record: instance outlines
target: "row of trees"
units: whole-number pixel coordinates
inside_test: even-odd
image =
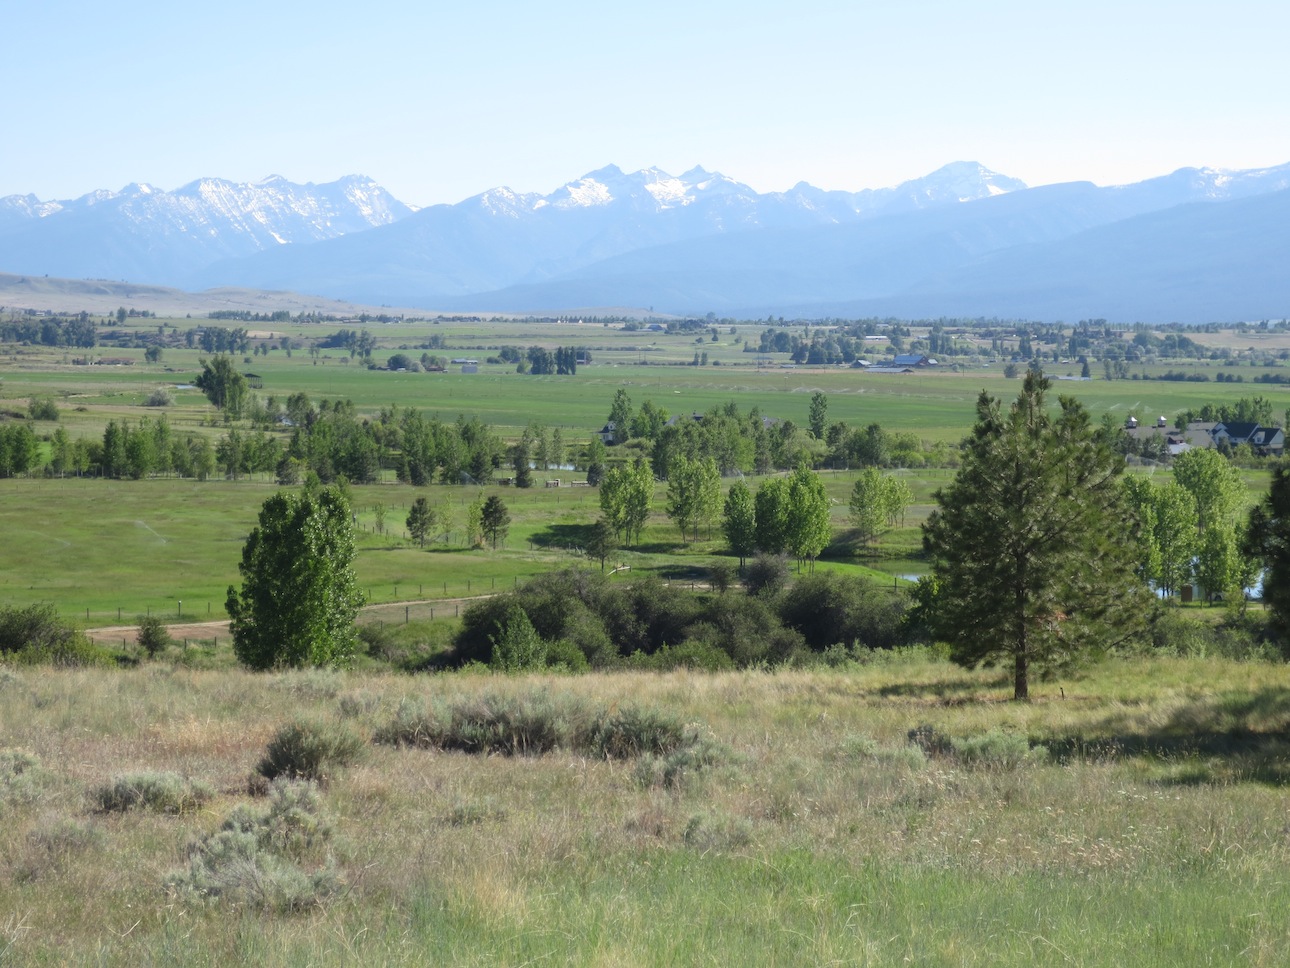
[[[530,347],[527,352],[527,372],[533,375],[576,375],[579,358],[579,352],[574,346],[558,347],[553,352],[537,345]],[[525,364],[521,362],[521,373],[525,368]]]
[[[0,342],[28,343],[52,347],[92,348],[97,345],[98,338],[94,322],[85,312],[73,317],[50,317],[39,319],[11,319],[0,322]]]
[[[723,529],[732,553],[739,556],[741,569],[749,556],[759,551],[770,555],[789,554],[801,564],[814,561],[830,541],[829,501],[822,481],[816,473],[801,465],[789,476],[772,478],[762,482],[754,494],[743,479],[735,482],[728,491],[723,510]]]
[[[1259,568],[1257,561],[1240,551],[1245,542],[1244,510],[1246,486],[1238,471],[1217,451],[1193,448],[1175,459],[1173,480],[1159,483],[1134,474],[1123,479],[1127,498],[1139,521],[1135,544],[1139,573],[1169,596],[1195,580],[1211,600],[1219,594],[1229,599],[1243,600],[1243,589],[1256,582]]]

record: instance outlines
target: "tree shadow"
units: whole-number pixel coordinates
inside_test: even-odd
[[[887,684],[878,689],[877,694],[884,698],[901,698],[957,705],[975,701],[982,702],[995,701],[978,696],[983,690],[998,689],[1011,690],[1011,679],[1006,675],[1000,675],[983,681],[980,677],[964,677],[948,681],[942,678],[921,682],[904,682]]]
[[[556,523],[547,525],[543,530],[534,533],[530,538],[535,548],[552,549],[584,549],[591,540],[594,524],[588,523],[580,524]]]
[[[1290,690],[1268,688],[1249,693],[1236,693],[1195,701],[1177,709],[1165,722],[1149,730],[1132,730],[1123,713],[1106,719],[1102,728],[1043,741],[1056,761],[1145,759],[1157,762],[1163,772],[1153,781],[1161,785],[1182,786],[1251,782],[1280,787],[1290,785]]]

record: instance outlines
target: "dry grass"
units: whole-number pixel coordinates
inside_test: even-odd
[[[19,963],[392,963],[500,964],[538,959],[581,964],[916,962],[937,964],[1198,963],[1198,952],[1227,950],[1223,963],[1276,964],[1290,959],[1290,937],[1276,912],[1290,902],[1284,735],[1290,709],[1290,668],[1163,659],[1105,665],[1083,680],[1046,684],[1033,706],[1002,702],[1008,686],[996,676],[932,664],[875,666],[851,671],[550,677],[293,675],[143,670],[87,673],[27,670],[1,687],[0,736],[38,758],[47,778],[33,792],[0,805],[0,961]],[[343,892],[290,915],[190,904],[162,889],[193,837],[215,831],[238,804],[251,804],[246,783],[275,731],[304,712],[371,736],[406,697],[428,702],[490,692],[520,696],[545,687],[604,706],[652,707],[694,725],[727,753],[670,788],[649,782],[639,762],[599,760],[562,751],[538,757],[479,756],[372,745],[361,762],[337,772],[321,796]],[[86,795],[124,772],[171,771],[212,785],[219,795],[190,814],[95,814]],[[996,764],[947,752],[918,753],[907,737],[919,725],[951,738],[1013,732],[1049,748],[1050,756]]]

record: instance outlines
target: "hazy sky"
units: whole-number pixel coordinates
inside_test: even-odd
[[[897,184],[956,160],[974,160],[1033,185],[1080,179],[1116,185],[1190,166],[1253,168],[1290,162],[1290,4],[1283,0],[1231,0],[1227,3],[1066,0],[869,0],[581,2],[574,0],[370,0],[360,3],[225,0],[217,4],[52,0],[9,2],[3,19],[6,51],[0,193],[63,199],[140,180],[168,190],[205,175],[250,182],[274,173],[302,183],[367,173],[409,204],[452,203],[497,185],[541,193],[610,162],[628,170],[656,165],[676,175],[698,164],[770,192],[804,180],[822,188],[856,190]]]

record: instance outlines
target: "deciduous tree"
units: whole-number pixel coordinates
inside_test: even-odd
[[[364,599],[357,588],[353,565],[355,553],[350,506],[339,489],[330,486],[300,493],[279,492],[264,502],[258,522],[245,543],[239,568],[243,580],[241,590],[229,585],[226,603],[235,652],[240,662],[252,668],[344,665],[352,658],[357,638],[353,621]]]
[[[1284,640],[1290,638],[1290,474],[1282,466],[1274,469],[1268,495],[1250,511],[1243,541],[1243,551],[1249,557],[1261,562],[1265,568],[1262,585],[1262,598],[1268,609],[1272,626]]]
[[[730,488],[725,501],[723,517],[723,530],[730,547],[731,552],[739,557],[741,570],[745,567],[746,557],[756,550],[756,525],[754,503],[752,492],[744,480],[739,478]]]

